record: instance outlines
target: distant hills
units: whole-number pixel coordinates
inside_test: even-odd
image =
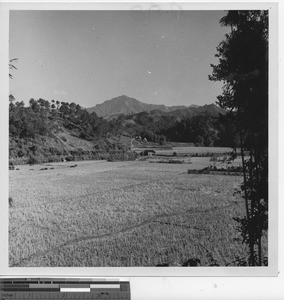
[[[28,107],[22,102],[9,101],[9,158],[11,163],[18,164],[26,163],[30,164],[66,160],[98,159],[119,160],[126,160],[136,158],[130,150],[135,146],[166,146],[172,143],[189,143],[198,146],[224,146],[228,147],[235,146],[238,142],[238,135],[226,112],[213,104],[201,106],[194,105],[188,106],[171,106],[147,104],[126,96],[121,96],[107,101],[92,108],[86,109],[75,103],[61,102],[53,100],[50,102],[41,98],[37,100],[31,99]]]
[[[200,106],[196,105],[186,106],[167,106],[163,105],[147,104],[137,100],[137,99],[123,95],[106,101],[93,107],[86,109],[90,113],[95,112],[98,116],[108,120],[113,119],[121,115],[130,115],[139,113],[144,112],[155,112],[155,110],[157,114],[167,114],[175,117],[179,119],[191,117],[198,114],[207,112],[211,115],[218,115],[219,113],[223,113],[225,112],[214,104]]]

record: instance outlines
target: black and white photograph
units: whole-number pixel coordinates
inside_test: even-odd
[[[269,197],[270,156],[269,137],[269,45],[269,9],[198,10],[170,9],[141,9],[135,4],[131,10],[51,10],[39,9],[9,10],[9,83],[9,162],[8,227],[8,267],[154,267],[158,270],[164,267],[196,268],[203,267],[267,267],[271,265],[269,249],[270,202],[278,199]]]

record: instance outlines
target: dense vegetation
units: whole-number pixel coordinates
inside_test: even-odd
[[[90,114],[78,104],[65,102],[61,102],[53,100],[50,102],[43,99],[36,100],[30,99],[28,108],[24,106],[24,102],[17,102],[14,104],[12,100],[10,101],[9,112],[9,116],[10,136],[16,136],[20,138],[34,138],[38,135],[47,135],[53,132],[56,132],[61,125],[68,129],[75,129],[81,137],[89,140],[95,133],[104,134],[108,131],[108,123],[102,119],[97,117],[95,113]]]
[[[189,142],[193,143],[197,146],[214,146],[235,147],[238,145],[237,140],[237,136],[233,126],[230,126],[228,119],[224,118],[224,116],[220,114],[218,117],[206,113],[199,115],[195,116],[189,119],[184,119],[178,122],[173,126],[167,129],[162,131],[167,137],[174,141],[183,142]]]
[[[198,115],[179,118],[176,113],[170,114],[159,111],[143,112],[126,116],[121,115],[111,120],[107,120],[97,116],[95,112],[90,113],[79,105],[75,103],[61,102],[53,100],[50,102],[43,99],[30,99],[29,105],[25,106],[23,101],[18,103],[10,94],[9,116],[10,160],[17,163],[31,163],[57,161],[68,158],[73,160],[105,158],[109,159],[110,154],[115,155],[109,160],[115,160],[114,157],[129,158],[126,154],[131,149],[131,140],[152,142],[163,146],[168,142],[188,142],[200,146],[235,146],[236,135],[233,129],[229,132],[228,122],[222,113],[202,112]]]
[[[249,245],[249,255],[245,263],[253,266],[265,263],[262,252],[262,238],[268,227],[268,11],[229,11],[220,21],[221,25],[231,27],[231,31],[218,46],[216,55],[219,59],[219,65],[212,65],[213,71],[209,79],[224,82],[223,92],[218,98],[219,107],[231,110],[230,117],[238,132],[243,162],[243,179],[242,190],[244,194],[246,213],[245,218],[236,218],[240,225],[240,229],[245,243]],[[249,152],[249,160],[244,159],[244,150]]]
[[[118,138],[112,137],[109,134],[112,124],[97,116],[95,113],[89,113],[79,105],[74,103],[61,102],[52,100],[51,102],[43,99],[33,100],[32,98],[29,102],[29,106],[25,107],[24,102],[15,102],[13,96],[10,96],[9,115],[9,130],[10,142],[9,147],[10,161],[17,163],[33,163],[55,161],[59,161],[63,159],[72,160],[76,160],[100,158],[109,158],[110,152],[115,150],[125,152],[130,149],[126,143],[121,142]]]

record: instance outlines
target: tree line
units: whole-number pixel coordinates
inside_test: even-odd
[[[37,100],[31,98],[28,106],[25,106],[24,102],[15,102],[14,97],[10,95],[9,114],[9,133],[11,137],[28,138],[35,138],[39,135],[44,136],[56,132],[61,125],[66,128],[78,130],[81,138],[90,139],[96,135],[105,135],[110,129],[110,124],[103,119],[98,117],[95,112],[89,113],[79,105],[74,103],[62,102],[53,100],[50,102],[41,98]]]
[[[238,135],[232,124],[222,115],[218,116],[205,113],[201,113],[198,115],[180,120],[173,116],[165,114],[159,114],[151,112],[143,112],[129,116],[121,115],[116,118],[109,121],[97,116],[95,112],[90,113],[79,105],[73,102],[48,101],[41,98],[37,100],[31,98],[27,107],[23,101],[19,102],[15,101],[14,97],[10,94],[9,115],[9,132],[11,137],[26,138],[34,138],[41,136],[49,135],[56,132],[62,126],[69,130],[76,131],[79,137],[90,141],[94,140],[103,139],[109,136],[127,136],[132,138],[138,136],[150,142],[154,142],[163,145],[167,142],[187,142],[195,144],[197,146],[220,146],[233,147],[237,146]]]

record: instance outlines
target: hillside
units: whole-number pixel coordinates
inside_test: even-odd
[[[206,105],[202,106],[194,105],[187,107],[182,107],[171,111],[166,113],[169,116],[175,117],[178,121],[180,121],[184,119],[192,118],[194,116],[202,114],[207,114],[211,116],[217,117],[220,114],[224,115],[225,111],[214,104],[209,104],[211,105]]]
[[[120,113],[116,118],[107,119],[100,117],[94,112],[90,112],[75,103],[49,101],[42,99],[35,100],[31,99],[27,107],[21,102],[10,101],[9,112],[9,161],[17,164],[49,162],[53,161],[95,159],[122,160],[135,158],[131,155],[131,146],[135,142],[152,143],[164,145],[169,142],[186,142],[201,146],[233,146],[236,134],[230,123],[225,123],[225,118],[220,118],[226,113],[213,104],[202,106],[192,106],[187,108],[170,111],[163,111],[152,105],[153,110],[129,114]],[[120,107],[124,100],[124,107],[128,106],[129,110],[120,110],[130,112],[134,103],[137,109],[142,109],[143,105],[138,100],[118,98],[114,101]],[[158,106],[165,110],[170,110],[163,106]]]
[[[37,100],[31,99],[28,107],[25,107],[23,102],[10,102],[9,109],[9,162],[16,164],[23,164],[27,163],[31,164],[55,161],[95,159],[110,159],[114,152],[122,152],[123,155],[129,151],[131,146],[131,141],[130,137],[116,136],[113,134],[109,134],[112,130],[110,124],[106,121],[99,117],[94,113],[90,114],[78,104],[56,101],[50,102],[46,100],[42,99]]]

